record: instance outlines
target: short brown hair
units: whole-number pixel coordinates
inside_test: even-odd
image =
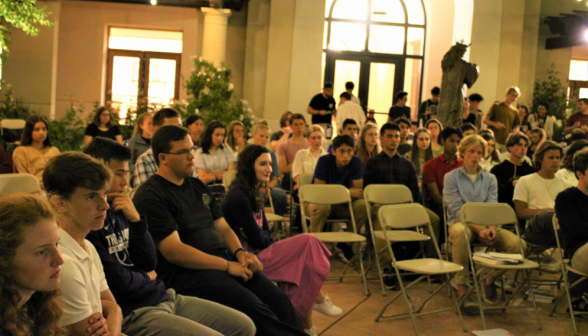
[[[515,146],[515,145],[519,144],[521,139],[526,141],[527,145],[529,145],[530,141],[528,137],[524,134],[520,132],[516,132],[518,133],[513,133],[509,135],[507,139],[505,144],[506,148]]]
[[[291,117],[293,114],[291,111],[288,111],[283,114],[282,115],[280,119],[280,127],[286,127],[286,122],[289,122]]]

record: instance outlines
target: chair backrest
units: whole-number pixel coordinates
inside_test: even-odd
[[[411,204],[405,204],[387,205],[380,208],[378,215],[381,223],[387,227],[395,229],[406,229],[429,224],[429,216],[423,206],[417,203],[413,203]]]
[[[21,119],[4,119],[0,121],[0,126],[1,128],[10,129],[24,129],[25,125],[26,125],[26,121]]]
[[[330,205],[346,203],[351,203],[351,197],[348,189],[342,185],[311,184],[307,184],[300,188],[300,196],[301,202],[325,205]]]
[[[228,189],[236,177],[237,171],[235,170],[227,170],[223,176],[223,184],[227,190],[229,190]]]
[[[364,198],[367,203],[381,204],[383,205],[408,203],[412,203],[413,199],[411,191],[404,185],[397,184],[393,185],[389,184],[374,184],[367,186],[364,190]]]
[[[0,174],[0,196],[18,193],[22,193],[33,194],[41,192],[40,184],[36,177],[30,174]]]
[[[298,183],[299,187],[301,187],[308,184],[312,184],[313,180],[313,174],[305,173],[301,174],[300,174],[298,178]]]
[[[494,226],[510,224],[517,224],[518,221],[515,213],[511,206],[505,203],[486,203],[470,202],[472,203],[467,203],[462,206],[461,211],[462,222],[475,224],[481,226]]]

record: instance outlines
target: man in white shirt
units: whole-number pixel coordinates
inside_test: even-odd
[[[352,102],[351,99],[351,95],[347,92],[343,92],[340,96],[340,104],[337,111],[336,122],[339,133],[341,133],[343,129],[343,122],[347,119],[351,119],[355,120],[357,124],[359,129],[365,124],[366,118],[365,114],[363,110],[359,105]]]
[[[516,211],[518,217],[527,221],[527,231],[524,236],[525,240],[530,243],[535,245],[550,246],[555,242],[551,223],[554,213],[555,199],[560,192],[575,185],[555,175],[559,168],[563,151],[562,147],[552,141],[545,141],[536,152],[534,165],[538,172],[536,173],[521,177],[515,187],[514,192],[513,199]]]

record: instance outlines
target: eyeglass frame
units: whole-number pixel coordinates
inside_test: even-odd
[[[183,156],[187,157],[190,152],[195,153],[195,152],[198,148],[198,146],[193,146],[189,149],[181,150],[178,152],[172,153],[174,152],[161,152],[161,154],[169,154],[179,156]]]

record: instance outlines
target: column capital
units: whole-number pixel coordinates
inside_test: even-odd
[[[207,7],[202,7],[200,9],[205,17],[205,18],[211,16],[218,16],[228,18],[231,14],[232,13],[230,9],[219,9]]]

